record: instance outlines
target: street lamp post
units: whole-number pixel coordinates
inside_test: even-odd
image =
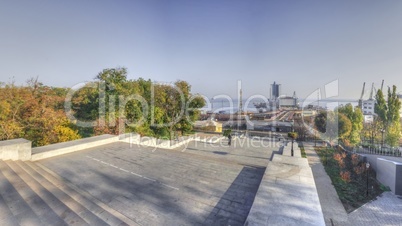
[[[292,134],[292,139],[291,154],[292,158],[294,155],[294,149],[293,148],[294,138]],[[294,132],[294,120],[292,120],[291,124],[291,128],[293,134]]]
[[[292,132],[294,132],[294,120],[292,120],[291,125]]]
[[[372,152],[375,146],[374,145],[374,129],[375,129],[373,125],[372,129],[371,133],[372,132],[371,136],[372,134],[371,139],[371,144],[372,144],[370,148],[370,149]]]
[[[369,176],[368,172],[369,172],[370,163],[368,161],[366,164],[366,181],[367,185],[366,190],[366,197],[368,197],[369,193]]]

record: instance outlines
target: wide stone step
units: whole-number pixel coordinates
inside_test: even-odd
[[[122,214],[111,208],[102,202],[98,200],[85,191],[84,191],[56,174],[40,164],[41,163],[24,162],[24,165],[29,168],[37,174],[44,178],[53,185],[67,194],[73,199],[77,202],[84,206],[95,215],[101,219],[109,225],[138,225],[138,224]]]
[[[8,207],[10,213],[14,218],[8,219],[20,225],[47,225],[51,224],[46,220],[50,218],[44,218],[45,213],[50,216],[54,223],[61,223],[58,225],[66,225],[60,218],[59,220],[57,216],[48,205],[44,203],[42,199],[4,162],[2,160],[0,163],[0,180],[1,182],[0,193],[4,201],[2,208]]]
[[[13,183],[14,186],[19,183],[21,184],[20,187],[15,187],[19,192],[30,189],[38,195],[44,202],[36,207],[33,208],[34,211],[38,211],[38,207],[44,215],[48,210],[54,211],[58,217],[64,221],[64,223],[58,222],[62,225],[68,224],[69,225],[90,225],[85,220],[78,215],[78,213],[73,210],[77,210],[77,208],[73,206],[76,204],[68,201],[70,200],[65,200],[61,201],[56,195],[61,193],[54,188],[48,187],[43,184],[43,181],[39,182],[37,181],[29,174],[24,170],[15,162],[7,161],[6,164],[11,168],[14,173],[16,178],[17,177],[22,180],[20,182],[16,181]],[[49,216],[46,215],[39,218],[45,220],[49,220]],[[52,222],[50,225],[56,225],[57,223]],[[40,209],[42,205],[46,209]],[[52,220],[57,218],[51,217]],[[28,202],[30,200],[24,200]],[[45,224],[49,224],[47,221]],[[47,205],[43,205],[44,203]]]
[[[282,155],[274,154],[272,161],[273,162],[281,163],[285,164],[294,165],[302,167],[310,167],[308,162],[307,158],[301,158]]]
[[[7,205],[6,202],[0,194],[0,225],[5,225],[10,226],[19,225],[17,220]],[[0,177],[1,178],[5,177],[2,175],[1,175]],[[0,189],[2,189],[1,187]],[[1,171],[0,173],[1,174]]]
[[[107,223],[102,220],[90,211],[63,191],[50,182],[39,173],[30,167],[25,163],[20,161],[16,163],[27,173],[45,188],[58,198],[62,202],[69,208],[82,218],[86,222],[91,225],[107,225]]]
[[[301,149],[299,148],[297,143],[294,143],[293,146],[293,157],[297,157],[301,158]],[[290,142],[288,145],[283,147],[283,151],[282,155],[285,156],[291,156],[291,153],[292,145]]]

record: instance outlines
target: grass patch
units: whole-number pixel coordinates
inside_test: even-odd
[[[345,210],[349,213],[366,203],[374,199],[387,189],[376,180],[376,172],[372,169],[366,170],[366,167],[361,156],[332,148],[325,148],[321,147],[315,149],[328,175],[331,179],[340,199],[344,206]],[[369,184],[368,189],[368,196],[367,193],[367,179]]]
[[[307,154],[306,153],[303,145],[301,144],[299,147],[301,151],[301,157],[303,158],[307,158]]]

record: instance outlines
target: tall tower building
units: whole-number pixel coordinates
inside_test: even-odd
[[[278,99],[280,95],[280,84],[276,84],[276,83],[275,81],[272,85],[271,83],[271,99]]]
[[[242,99],[243,101],[242,96],[242,89],[240,89],[240,93],[239,97],[240,95],[239,106],[239,113],[242,114],[243,110],[243,106]]]

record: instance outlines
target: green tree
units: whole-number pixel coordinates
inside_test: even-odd
[[[168,135],[170,139],[180,131],[182,135],[193,130],[193,123],[198,117],[200,113],[199,109],[205,105],[205,102],[203,98],[199,96],[191,94],[191,87],[186,81],[177,81],[174,85],[164,84],[154,84],[155,95],[154,118],[152,129],[155,131],[155,134]]]
[[[321,134],[323,136],[331,142],[336,138],[345,139],[345,137],[349,136],[351,131],[352,127],[350,120],[344,115],[341,113],[330,111],[322,111],[315,117],[314,122],[317,129]]]
[[[363,124],[364,118],[363,120],[363,115],[360,108],[356,107],[357,108],[353,108],[352,104],[349,103],[344,106],[338,108],[337,111],[342,114],[344,115],[350,120],[351,124],[351,130],[349,135],[343,138],[346,143],[350,143],[352,145],[356,145],[360,142],[361,138],[361,132],[363,128]]]
[[[396,147],[399,145],[400,133],[400,126],[399,122],[397,123],[393,123],[388,126],[387,133],[385,139],[386,143],[390,145],[392,147]]]
[[[386,141],[389,145],[393,147],[398,146],[399,140],[401,136],[400,119],[400,114],[399,114],[401,106],[401,103],[396,92],[396,86],[394,85],[391,92],[391,88],[388,89],[387,110],[388,108],[387,114],[387,118],[388,120],[386,126],[385,125],[386,131]]]
[[[377,90],[376,101],[375,112],[378,116],[378,119],[381,123],[380,129],[385,129],[386,136],[385,140],[389,145],[393,146],[397,146],[401,135],[400,121],[400,117],[399,112],[401,107],[401,103],[396,93],[397,87],[394,85],[393,87],[388,89],[387,101],[386,102],[383,94],[381,90]]]
[[[28,81],[28,86],[23,86],[17,87],[13,83],[0,88],[0,128],[0,140],[19,138],[24,138],[32,141],[32,146],[39,146],[76,139],[80,138],[76,129],[67,118],[62,109],[64,99],[62,96],[66,91],[65,89],[48,87],[43,85],[36,79],[32,79]]]
[[[385,100],[383,92],[379,89],[377,92],[376,97],[375,112],[378,116],[379,120],[384,124],[388,121],[387,116],[387,110],[388,112],[387,104]]]
[[[392,88],[392,92],[390,87],[388,90],[387,109],[388,109],[387,113],[387,117],[388,123],[392,123],[395,122],[400,121],[400,113],[401,103],[396,92],[397,88],[395,85]]]
[[[352,129],[352,124],[350,119],[343,114],[342,113],[338,113],[338,137],[344,141],[350,136]]]

